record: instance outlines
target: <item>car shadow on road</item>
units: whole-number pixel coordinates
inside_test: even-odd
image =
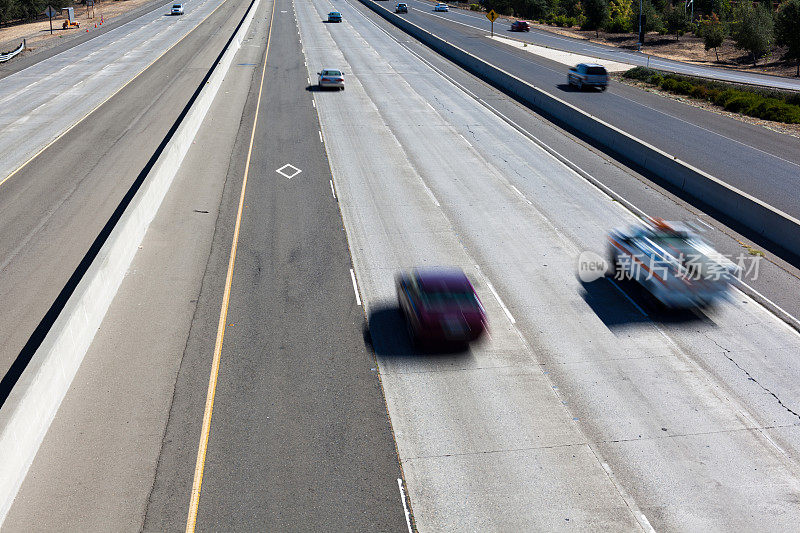
[[[470,355],[469,346],[461,344],[449,344],[419,346],[413,343],[407,328],[405,319],[399,307],[395,305],[379,305],[369,311],[367,322],[364,327],[363,333],[365,345],[377,355],[385,357],[445,356],[465,357]]]
[[[676,325],[714,325],[713,321],[700,309],[668,309],[661,304],[640,285],[632,280],[618,280],[609,275],[591,282],[581,282],[582,290],[582,297],[604,324],[610,329],[639,324],[653,323]]]
[[[584,92],[573,85],[567,84],[558,84],[556,87],[560,90],[564,92]]]

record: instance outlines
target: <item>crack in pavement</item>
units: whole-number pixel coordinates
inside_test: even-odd
[[[789,407],[785,405],[777,395],[768,388],[763,385],[756,379],[745,369],[740,365],[731,357],[728,355],[732,352],[730,350],[720,345],[717,341],[705,334],[705,336],[721,349],[723,350],[723,355],[748,377],[747,378],[773,397],[782,408],[800,420],[800,415]]]

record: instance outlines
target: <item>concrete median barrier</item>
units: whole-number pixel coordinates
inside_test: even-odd
[[[24,370],[0,409],[0,520],[1,525],[49,427],[138,249],[203,121],[246,35],[261,0],[252,0],[246,13],[193,99],[191,105],[171,132],[158,157],[83,275]]]
[[[492,65],[399,16],[370,0],[358,0],[382,17],[432,49],[490,84],[524,102],[538,111],[578,132],[617,155],[648,171],[683,192],[689,197],[738,222],[751,231],[762,236],[795,255],[800,257],[800,221],[709,174],[585,112],[552,94]]]

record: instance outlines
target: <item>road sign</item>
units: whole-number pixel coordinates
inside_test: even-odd
[[[499,16],[494,10],[490,10],[485,16],[490,20],[491,24],[491,35],[493,38],[493,26],[494,22]]]
[[[51,6],[49,4],[44,12],[44,15],[48,16],[50,23],[50,34],[52,35],[53,31],[52,24],[52,17],[58,14],[58,12]]]

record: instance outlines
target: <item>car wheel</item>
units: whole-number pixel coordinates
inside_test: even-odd
[[[578,91],[582,91],[583,89],[583,84],[582,80],[578,79],[577,82],[577,89]]]
[[[606,91],[607,87],[606,86],[602,86],[600,87],[601,91]]]

